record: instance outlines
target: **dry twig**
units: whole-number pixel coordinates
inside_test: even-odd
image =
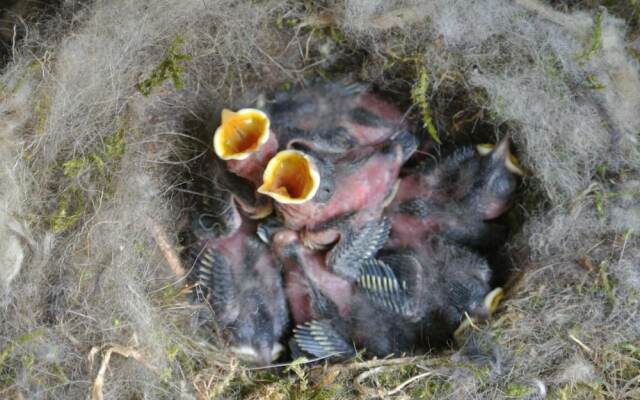
[[[145,361],[141,353],[134,349],[115,344],[117,345],[112,345],[105,353],[101,363],[100,368],[92,386],[91,396],[91,400],[103,400],[103,389],[105,378],[104,378],[112,353],[116,353],[126,358],[132,357],[133,358],[148,368],[154,370],[152,366]],[[88,357],[91,364],[97,352],[95,346],[90,352]]]
[[[150,218],[147,221],[147,225],[170,268],[179,279],[183,279],[186,275],[186,271],[183,266],[181,261],[170,242],[163,228],[156,222]]]

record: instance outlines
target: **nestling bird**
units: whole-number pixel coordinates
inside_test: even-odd
[[[274,249],[284,268],[286,293],[293,320],[298,325],[294,330],[294,341],[300,349],[317,357],[347,358],[355,354],[355,349],[365,349],[370,354],[381,356],[411,352],[415,349],[420,331],[414,324],[395,313],[375,304],[350,282],[337,276],[328,269],[321,253],[303,246],[295,232],[289,231],[281,231],[274,238]]]
[[[508,135],[495,146],[487,144],[478,145],[475,149],[468,147],[462,148],[439,162],[423,163],[412,173],[403,178],[396,198],[394,203],[401,203],[411,199],[420,198],[427,199],[437,205],[454,201],[463,204],[471,212],[477,213],[484,220],[490,220],[498,217],[508,209],[518,182],[517,176],[522,176],[523,172],[517,164],[517,160],[510,151]]]
[[[415,249],[403,248],[383,249],[377,258],[378,266],[367,264],[359,281],[360,286],[370,289],[366,293],[378,304],[387,305],[388,309],[401,310],[404,315],[414,321],[419,321],[423,330],[425,340],[429,347],[443,345],[460,324],[466,314],[477,319],[486,319],[493,311],[498,293],[491,291],[489,284],[491,271],[485,259],[460,246],[435,239]],[[396,297],[405,300],[397,305],[387,300],[386,287],[404,287]],[[378,271],[390,268],[398,282],[385,278],[384,285],[370,277],[390,275]]]
[[[337,158],[311,151],[285,150],[277,154],[269,163],[264,173],[264,183],[257,191],[275,199],[275,207],[287,228],[301,232],[305,245],[314,248],[323,248],[338,243],[329,257],[331,268],[349,278],[356,279],[358,274],[349,264],[351,260],[369,258],[385,243],[388,233],[388,223],[380,218],[384,206],[393,195],[400,167],[406,154],[412,152],[415,147],[415,139],[409,133],[377,146],[370,146],[352,151],[341,157]]]
[[[288,314],[280,270],[278,269],[269,249],[255,234],[256,224],[241,216],[236,209],[230,195],[227,195],[226,207],[197,214],[193,219],[193,231],[199,240],[192,246],[193,268],[197,281],[206,293],[206,299],[214,313],[214,318],[224,338],[229,344],[230,350],[242,358],[259,365],[266,365],[277,359],[284,348],[279,342],[286,330],[288,323]]]
[[[215,154],[221,159],[225,161],[228,170],[233,173],[248,180],[257,186],[261,183],[262,174],[264,167],[268,161],[277,151],[277,140],[271,131],[269,117],[261,110],[246,108],[235,112],[224,108],[221,115],[221,124],[214,133],[213,144]]]
[[[504,240],[507,229],[501,225],[488,221],[498,217],[508,210],[518,182],[518,177],[523,173],[509,149],[509,139],[505,138],[495,147],[488,145],[480,145],[475,150],[469,147],[460,150],[438,163],[423,163],[408,175],[402,178],[396,196],[385,213],[392,225],[392,239],[394,246],[406,245],[412,241],[420,241],[431,234],[439,233],[443,236],[458,243],[478,248],[489,247]]]
[[[282,92],[276,93],[273,100],[268,103],[266,110],[271,119],[279,144],[278,149],[304,148],[324,153],[343,153],[361,147],[379,144],[406,130],[402,113],[394,106],[372,91],[369,85],[361,83],[325,82],[311,85],[293,92]]]
[[[300,149],[326,153],[339,154],[366,146],[379,144],[391,138],[408,134],[400,112],[393,106],[369,90],[369,86],[362,84],[325,83],[316,84],[293,93],[285,92],[278,93],[269,105],[266,113],[258,109],[244,108],[236,112],[226,109],[222,111],[221,124],[214,133],[214,153],[225,162],[228,170],[252,183],[255,188],[261,185],[264,169],[277,150]],[[267,215],[266,207],[259,212],[249,208],[249,215],[253,218],[261,218]],[[404,156],[408,158],[411,154],[405,150]]]

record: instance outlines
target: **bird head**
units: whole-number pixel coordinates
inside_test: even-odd
[[[246,108],[248,109],[241,109],[236,112],[226,109],[222,110],[222,122],[215,132],[214,137],[214,150],[217,156],[224,160],[243,160],[260,149],[268,140],[270,136],[270,121],[266,114],[260,110]]]
[[[484,215],[484,219],[493,219],[505,212],[517,187],[518,181],[517,177],[523,176],[525,174],[518,164],[517,158],[510,152],[509,138],[505,137],[497,146],[486,144],[477,145],[477,151],[482,157],[481,162],[482,168],[480,177],[483,181],[482,188],[478,195],[478,205],[480,212]]]
[[[250,298],[243,300],[246,306],[241,312],[240,318],[227,328],[231,344],[230,349],[238,358],[257,365],[268,365],[280,356],[284,348],[276,339],[274,333],[274,319],[263,299],[255,298]],[[245,309],[250,306],[251,310]]]
[[[258,188],[258,192],[271,197],[280,204],[303,204],[313,199],[320,186],[321,179],[318,164],[315,158],[299,150],[283,150],[276,154],[269,162],[263,173],[263,184]]]
[[[509,135],[506,135],[497,145],[489,144],[480,144],[476,146],[477,152],[482,156],[489,156],[491,161],[495,164],[504,166],[507,170],[516,175],[523,176],[524,172],[520,166],[517,157],[511,152]]]

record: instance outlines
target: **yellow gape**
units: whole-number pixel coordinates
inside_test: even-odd
[[[259,149],[269,138],[269,134],[270,122],[266,114],[259,110],[255,109],[242,109],[236,112],[225,109],[222,112],[222,121],[221,126],[216,129],[214,136],[214,152],[223,160],[243,160]]]
[[[486,295],[483,302],[485,306],[489,313],[489,316],[493,315],[504,297],[504,292],[502,288],[498,287],[490,292]]]
[[[269,196],[278,202],[284,204],[301,204],[306,202],[313,198],[320,184],[320,175],[312,159],[302,152],[294,150],[285,150],[276,154],[269,162],[263,174],[263,184],[258,188],[258,192]]]
[[[519,176],[524,176],[524,172],[519,165],[519,162],[516,156],[509,150],[508,155],[505,159],[505,165],[508,170],[515,174]],[[490,144],[480,144],[475,147],[478,153],[483,156],[489,155],[494,149],[496,145]]]

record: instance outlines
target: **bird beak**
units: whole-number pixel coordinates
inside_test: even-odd
[[[272,349],[271,358],[274,361],[278,359],[281,356],[285,349],[283,345],[278,342],[276,342],[273,347]]]
[[[464,340],[464,333],[470,328],[476,328],[475,323],[479,320],[484,320],[492,316],[496,310],[504,296],[504,292],[502,288],[498,287],[487,294],[483,300],[482,311],[481,315],[469,316],[469,315],[465,313],[465,317],[457,328],[454,333],[454,337],[459,344]]]
[[[523,176],[524,172],[520,166],[517,157],[510,151],[510,140],[508,135],[500,141],[497,146],[490,144],[480,144],[476,146],[476,149],[480,155],[485,156],[491,155],[494,160],[499,161],[503,160],[507,169],[518,176]]]
[[[484,306],[488,312],[489,316],[490,316],[495,312],[501,301],[504,297],[504,293],[503,288],[497,287],[486,295],[483,301]]]
[[[237,204],[247,217],[254,220],[257,220],[265,218],[271,214],[273,210],[273,206],[271,200],[266,198],[260,199],[256,204],[252,204],[244,200],[238,196],[233,196]]]
[[[320,184],[320,175],[313,159],[303,152],[296,150],[285,150],[276,154],[269,162],[263,174],[263,184],[258,188],[258,192],[271,197],[279,203],[284,204],[302,204],[312,199],[315,195]]]
[[[214,136],[214,150],[217,156],[224,160],[243,160],[260,149],[269,139],[270,131],[270,120],[264,112],[256,109],[242,109],[236,112],[227,109],[223,109],[222,114],[222,125],[216,129]]]
[[[271,348],[266,346],[258,348],[249,345],[231,346],[230,350],[235,356],[244,361],[262,366],[271,364],[273,360],[275,360],[284,352],[284,347],[279,343],[275,343]]]

